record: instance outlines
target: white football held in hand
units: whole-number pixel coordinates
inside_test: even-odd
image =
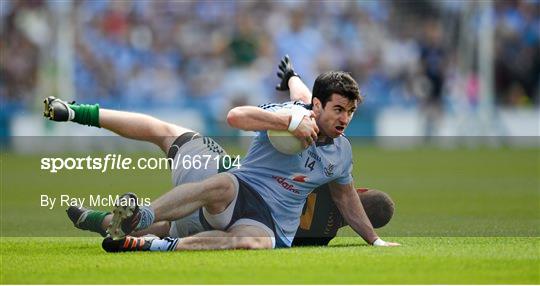
[[[268,130],[268,137],[271,144],[276,150],[284,154],[289,155],[293,155],[297,154],[301,152],[305,149],[302,144],[301,140],[294,136],[291,132],[287,131],[277,130]],[[286,114],[298,114],[302,116],[310,116],[311,112],[305,108],[301,106],[297,105],[292,105],[292,106],[281,109],[275,112]]]

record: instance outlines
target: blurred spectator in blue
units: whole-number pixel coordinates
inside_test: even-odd
[[[497,103],[505,105],[522,105],[534,102],[538,103],[538,98],[540,82],[540,2],[536,1],[497,1],[495,3],[497,22],[496,30],[497,36],[495,61],[496,93]]]
[[[320,31],[309,25],[306,13],[308,6],[300,9],[294,9],[288,12],[290,14],[286,18],[289,22],[287,27],[277,34],[275,40],[277,55],[281,55],[288,54],[294,61],[295,68],[298,73],[302,75],[307,85],[311,87],[318,73],[318,62],[319,58],[323,53],[323,39]]]

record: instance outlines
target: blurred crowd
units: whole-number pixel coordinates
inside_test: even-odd
[[[1,24],[0,101],[32,104],[43,95],[58,92],[53,75],[63,66],[70,68],[67,79],[73,82],[75,99],[81,102],[110,102],[125,106],[169,105],[196,108],[219,118],[230,107],[242,104],[255,104],[284,100],[286,96],[275,91],[277,63],[284,54],[290,55],[297,71],[310,86],[321,71],[344,70],[353,73],[366,97],[366,105],[375,109],[390,105],[419,107],[429,105],[439,108],[456,97],[473,105],[478,101],[479,70],[477,60],[480,53],[477,43],[480,39],[479,17],[481,2],[448,0],[444,1],[241,1],[89,0],[85,1],[1,0]],[[506,106],[538,105],[540,70],[540,0],[493,1],[494,37],[494,98],[498,104]],[[463,45],[464,32],[473,38],[471,45]],[[473,57],[463,58],[468,49]],[[464,15],[471,19],[464,22]]]

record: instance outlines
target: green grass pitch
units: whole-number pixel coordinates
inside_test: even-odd
[[[430,238],[400,237],[394,239],[404,243],[403,247],[392,249],[382,249],[364,246],[357,238],[337,238],[330,247],[311,247],[280,250],[246,251],[211,251],[178,253],[145,253],[107,254],[98,247],[100,238],[42,238],[20,239],[8,238],[2,239],[2,283],[28,283],[77,284],[82,283],[177,284],[219,284],[223,283],[248,284],[362,284],[421,283],[432,284],[538,283],[538,250],[540,245],[538,238]]]
[[[378,231],[385,239],[400,242],[404,246],[397,248],[378,248],[366,246],[363,241],[346,228],[328,247],[313,247],[257,251],[222,251],[108,254],[101,250],[99,237],[74,229],[65,216],[64,208],[56,207],[52,210],[40,207],[40,194],[82,196],[89,194],[119,194],[129,191],[154,199],[170,187],[170,175],[165,171],[121,171],[102,174],[91,171],[73,171],[50,174],[40,169],[40,156],[2,153],[1,202],[1,238],[0,283],[5,284],[109,284],[185,284],[246,284],[394,284],[540,284],[540,149],[483,148],[443,150],[432,148],[422,148],[406,150],[383,150],[372,146],[358,145],[354,149],[355,159],[354,173],[356,185],[377,188],[390,194],[396,203],[396,214],[389,225]],[[146,157],[157,154],[138,154]]]

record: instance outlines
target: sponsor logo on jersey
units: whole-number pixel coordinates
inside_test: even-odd
[[[296,175],[293,177],[293,181],[304,183],[307,182],[308,177],[305,175]]]
[[[300,194],[300,193],[293,184],[287,182],[287,179],[283,177],[279,176],[272,176],[280,186],[286,190],[290,191],[296,194]]]
[[[333,164],[329,164],[328,166],[324,168],[324,172],[327,177],[332,177],[334,174],[335,165]]]

